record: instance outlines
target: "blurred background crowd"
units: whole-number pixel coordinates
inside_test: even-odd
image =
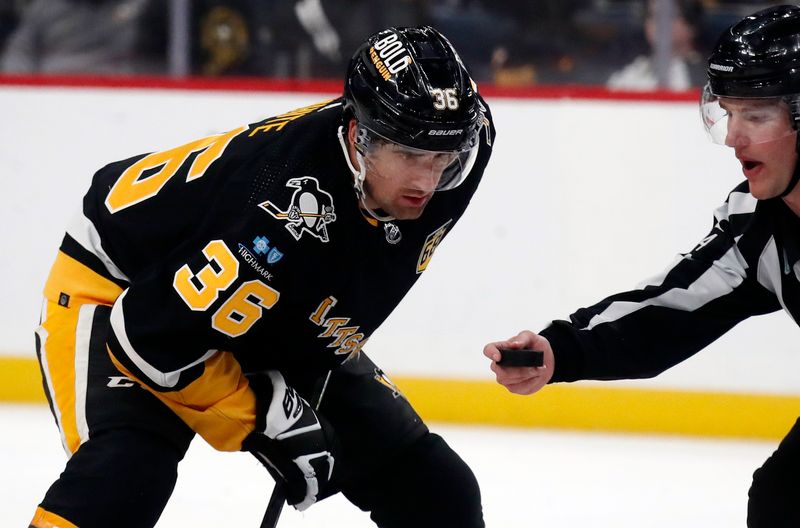
[[[4,74],[220,76],[314,79],[341,79],[351,53],[368,34],[390,25],[433,25],[442,31],[458,49],[476,81],[503,86],[561,85],[590,85],[622,90],[687,90],[704,83],[706,57],[720,31],[743,16],[778,2],[730,0],[0,0],[0,69]]]

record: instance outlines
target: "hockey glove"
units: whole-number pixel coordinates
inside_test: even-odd
[[[293,389],[287,386],[283,377],[277,370],[266,371],[266,376],[258,375],[250,378],[251,384],[258,397],[268,406],[258,423],[255,431],[246,436],[241,449],[252,453],[267,469],[276,481],[284,481],[287,502],[301,512],[318,500],[332,494],[330,482],[333,474],[334,462],[334,435],[331,427],[324,419],[320,419],[308,403]]]

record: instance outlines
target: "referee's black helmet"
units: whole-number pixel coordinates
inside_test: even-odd
[[[782,5],[764,9],[746,17],[732,26],[721,35],[709,59],[708,70],[710,92],[719,97],[758,98],[786,96],[800,93],[800,7],[792,5]]]

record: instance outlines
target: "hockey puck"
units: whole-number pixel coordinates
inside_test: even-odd
[[[502,356],[497,364],[504,367],[540,367],[544,365],[544,355],[542,351],[526,349],[499,349]]]

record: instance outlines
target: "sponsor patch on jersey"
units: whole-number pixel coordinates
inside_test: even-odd
[[[267,280],[273,280],[273,274],[261,265],[256,255],[254,255],[244,244],[238,243],[238,252],[242,259],[258,273]]]
[[[257,236],[253,242],[253,249],[257,255],[261,255],[265,254],[269,249],[269,241],[266,237],[262,236]]]
[[[285,255],[275,247],[270,247],[270,243],[269,239],[263,236],[258,236],[253,241],[253,251],[258,255],[267,255],[267,264],[275,264]]]
[[[326,243],[329,239],[327,225],[334,222],[336,218],[332,196],[327,192],[320,189],[318,179],[308,176],[289,179],[285,187],[296,188],[285,211],[269,200],[258,205],[273,217],[286,223],[285,227],[297,241],[306,233]]]
[[[335,297],[329,296],[323,300],[309,317],[311,322],[325,329],[317,337],[324,339],[333,339],[326,347],[335,349],[334,354],[338,356],[345,356],[340,362],[344,363],[357,356],[366,342],[367,338],[358,325],[350,325],[350,317],[329,317],[329,311],[338,301]]]
[[[449,219],[446,223],[436,230],[428,235],[423,246],[418,260],[416,272],[418,274],[422,273],[427,267],[432,257],[435,250],[441,242],[450,226],[452,219]]]

